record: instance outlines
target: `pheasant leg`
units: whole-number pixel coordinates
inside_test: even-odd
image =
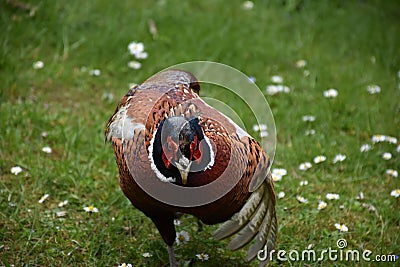
[[[170,267],[177,267],[178,265],[178,263],[175,257],[173,245],[167,247],[168,253],[169,255]]]

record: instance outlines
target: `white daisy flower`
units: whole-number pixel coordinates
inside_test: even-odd
[[[387,169],[386,171],[386,175],[387,174],[390,176],[394,177],[398,177],[398,171],[396,170],[391,169]]]
[[[319,201],[317,209],[320,210],[325,209],[327,207],[327,203],[323,201]]]
[[[301,163],[298,168],[300,169],[298,170],[302,170],[304,171],[310,169],[312,166],[313,165],[309,162],[303,162],[305,163]]]
[[[140,69],[141,67],[141,63],[137,61],[129,61],[128,63],[128,67],[134,69]]]
[[[372,149],[372,147],[368,144],[363,144],[360,148],[360,152],[366,152]]]
[[[183,244],[187,243],[190,239],[190,237],[188,233],[189,232],[187,232],[183,230],[179,232],[176,235],[176,242],[179,246],[179,244]]]
[[[307,65],[307,61],[303,59],[302,60],[298,60],[295,64],[297,68],[303,68]]]
[[[337,154],[339,155],[336,155],[332,162],[335,164],[335,163],[339,162],[343,162],[346,158],[346,156],[341,154]]]
[[[287,174],[287,170],[282,168],[274,168],[272,171],[272,173],[279,174],[277,175],[285,176]]]
[[[94,76],[100,76],[101,74],[101,70],[97,69],[93,69],[89,71],[89,75]]]
[[[144,44],[140,42],[132,42],[128,44],[128,49],[130,53],[130,54],[136,56],[141,53],[144,52]]]
[[[284,175],[285,176],[287,173],[287,171],[285,169],[281,168],[274,168],[271,173],[273,181],[280,181]]]
[[[306,180],[302,180],[304,181],[300,181],[299,185],[301,186],[305,186],[308,185],[308,181]]]
[[[49,147],[47,146],[42,148],[42,152],[49,154],[52,153],[52,149]]]
[[[269,136],[269,135],[268,131],[262,131],[261,130],[260,135],[261,138]]]
[[[33,63],[33,68],[36,69],[42,69],[44,67],[44,63],[41,61],[37,61]]]
[[[335,223],[335,225],[336,229],[337,229],[342,232],[348,232],[348,227],[344,224]]]
[[[318,164],[325,161],[326,159],[327,158],[323,155],[318,155],[320,156],[316,156],[313,160],[315,164]]]
[[[122,263],[122,264],[117,267],[132,267],[132,264],[130,264]]]
[[[285,197],[285,193],[282,191],[278,193],[277,196],[280,200],[281,199]]]
[[[152,257],[153,255],[153,254],[149,252],[146,252],[142,254],[143,257],[148,258]]]
[[[262,131],[266,131],[267,129],[267,125],[265,124],[260,124],[259,126],[259,130]]]
[[[384,135],[376,134],[378,135],[373,135],[371,139],[374,144],[377,143],[382,142],[386,140],[386,136]]]
[[[269,95],[275,95],[279,93],[280,92],[278,87],[275,85],[268,85],[266,88],[266,93]]]
[[[146,52],[142,52],[138,53],[136,56],[135,54],[136,59],[147,59],[148,57],[148,53]]]
[[[381,88],[377,85],[368,85],[367,87],[367,91],[371,94],[376,94],[381,92]]]
[[[395,197],[396,198],[400,197],[400,189],[396,189],[391,191],[391,196]]]
[[[254,125],[253,126],[253,130],[257,132],[258,131],[266,131],[267,129],[267,125],[265,124],[256,124]]]
[[[266,93],[269,95],[274,95],[282,92],[284,93],[288,93],[290,92],[290,88],[288,86],[282,85],[268,85],[266,89]]]
[[[89,213],[97,213],[98,211],[98,209],[92,205],[91,205],[87,207],[84,207],[84,210]]]
[[[392,144],[397,144],[397,138],[389,136],[386,136],[385,141],[386,141]]]
[[[245,10],[249,10],[253,9],[254,5],[255,4],[251,1],[245,1],[244,3],[243,1],[242,8]]]
[[[271,81],[274,83],[281,84],[283,82],[283,78],[281,76],[275,75],[271,77]]]
[[[277,182],[282,180],[282,176],[281,175],[272,173],[271,175],[274,182]]]
[[[313,129],[308,129],[310,130],[306,130],[305,133],[306,137],[307,136],[313,135],[317,132]]]
[[[340,199],[340,198],[339,194],[333,193],[327,193],[326,196],[327,199],[330,200],[336,200]]]
[[[390,160],[392,158],[392,154],[388,152],[386,152],[382,154],[382,158],[386,160]]]
[[[12,174],[17,175],[23,171],[23,169],[19,166],[14,166],[16,167],[12,167],[10,171],[11,171]]]
[[[209,259],[209,255],[204,253],[199,253],[201,254],[196,254],[196,256],[199,260],[204,261],[210,260]]]
[[[311,122],[315,121],[315,116],[309,115],[306,115],[302,116],[302,121],[307,122]]]
[[[324,97],[329,98],[336,98],[338,95],[338,91],[335,89],[330,89],[323,92]]]
[[[181,221],[178,219],[174,219],[174,225],[176,226],[180,226],[181,225]]]
[[[58,205],[58,207],[62,207],[68,204],[68,200],[63,200],[65,201],[61,201]]]
[[[41,136],[44,138],[46,138],[48,135],[49,134],[45,131],[41,133]]]
[[[297,195],[296,198],[299,203],[308,203],[308,200],[305,198],[299,195]]]
[[[279,86],[280,92],[289,93],[290,92],[290,88],[288,86],[280,85]]]
[[[51,195],[48,194],[43,195],[39,200],[38,203],[40,203],[40,204],[47,200],[47,198]]]
[[[363,200],[364,199],[364,195],[363,192],[359,192],[359,195],[355,198],[358,200]]]

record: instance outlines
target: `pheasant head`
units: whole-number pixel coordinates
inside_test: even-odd
[[[149,157],[152,169],[160,180],[165,181],[173,182],[178,185],[185,186],[191,186],[192,182],[190,181],[191,173],[203,171],[211,167],[214,162],[214,153],[210,141],[205,135],[199,123],[199,119],[194,117],[188,118],[181,116],[172,116],[166,118],[161,122],[153,136],[149,149]]]

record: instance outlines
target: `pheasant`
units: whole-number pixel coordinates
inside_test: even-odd
[[[199,96],[200,86],[193,74],[180,70],[166,70],[151,77],[141,84],[131,88],[119,103],[114,113],[109,120],[105,132],[105,139],[112,144],[119,171],[119,181],[121,189],[132,204],[152,220],[167,246],[169,256],[170,266],[177,266],[173,246],[176,236],[174,221],[177,213],[192,214],[206,224],[222,224],[213,235],[219,240],[235,235],[228,245],[228,249],[237,250],[251,243],[246,255],[246,261],[252,261],[260,250],[273,251],[277,236],[276,201],[274,187],[269,170],[270,159],[262,149],[259,143],[230,119],[204,102]],[[266,265],[269,258],[260,261],[260,266]]]

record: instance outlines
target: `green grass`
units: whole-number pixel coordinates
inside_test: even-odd
[[[168,266],[168,256],[163,242],[150,220],[132,206],[119,189],[112,148],[104,143],[103,130],[119,99],[127,91],[129,83],[139,83],[159,70],[184,61],[209,60],[224,63],[257,78],[257,84],[263,91],[273,75],[281,75],[291,90],[290,94],[266,95],[275,118],[278,140],[274,166],[287,169],[289,174],[276,184],[276,192],[285,191],[286,197],[278,200],[279,236],[277,249],[302,250],[312,243],[317,251],[331,247],[336,249],[337,238],[346,238],[349,249],[370,249],[374,254],[399,254],[400,200],[390,196],[391,191],[400,187],[400,180],[384,174],[387,168],[400,170],[400,155],[393,144],[378,143],[368,153],[360,153],[360,145],[370,143],[373,134],[384,134],[400,138],[399,72],[400,68],[400,5],[398,1],[255,1],[254,10],[243,11],[241,1],[176,1],[45,1],[26,1],[36,11],[32,17],[28,11],[12,6],[16,1],[0,1],[0,265],[31,266],[117,266],[123,262],[131,263],[135,266]],[[189,242],[176,248],[177,258],[183,264],[197,266],[257,266],[256,262],[244,263],[244,251],[232,252],[225,249],[226,243],[215,241],[211,236],[217,226],[205,226],[201,232],[194,217],[184,216],[178,230],[186,230],[192,238]],[[126,46],[134,40],[143,42],[149,55],[139,70],[128,69],[127,64],[131,59]],[[200,95],[224,99],[246,123],[249,112],[241,112],[235,99],[209,89]],[[320,154],[326,155],[327,161],[305,172],[298,171],[298,165]],[[326,209],[318,211],[317,204],[329,191],[340,194],[340,200],[329,201]],[[283,266],[330,266],[332,262],[291,262]],[[325,99],[322,94],[328,88],[335,88],[340,92],[336,99]],[[382,89],[381,94],[371,95],[365,90],[369,84],[378,84]],[[159,32],[154,39],[147,28],[149,19],[153,19]],[[333,226],[338,222],[347,224],[350,232],[340,233]],[[92,203],[101,212],[89,215],[82,209]],[[333,157],[340,153],[348,156],[341,164],[331,164]],[[210,261],[201,262],[194,256],[202,252],[210,254]],[[308,60],[305,69],[295,68],[295,62],[300,59]],[[24,169],[17,177],[9,172],[16,164]],[[34,70],[31,65],[38,60],[44,61],[44,69]],[[98,68],[103,72],[99,77],[89,76],[88,70]],[[302,122],[302,115],[314,115],[316,120],[310,123]],[[377,208],[378,216],[360,204],[368,203]],[[298,204],[296,194],[309,199],[309,204]],[[385,162],[381,156],[383,152],[392,152],[393,158]],[[54,151],[47,155],[40,150],[49,145]],[[51,195],[43,204],[37,202],[46,193]],[[307,136],[303,133],[308,129],[315,129],[315,135]],[[360,191],[366,196],[363,201],[355,200]],[[63,199],[70,201],[65,207],[57,207]],[[141,257],[143,252],[152,252],[152,258]],[[300,180],[308,180],[308,186],[299,187]],[[67,211],[66,217],[57,217],[58,211]],[[345,267],[349,263],[339,261],[334,263]],[[105,98],[111,92],[115,99]],[[364,262],[350,264],[368,266]],[[280,265],[275,259],[271,265]],[[88,71],[80,71],[84,65]]]

